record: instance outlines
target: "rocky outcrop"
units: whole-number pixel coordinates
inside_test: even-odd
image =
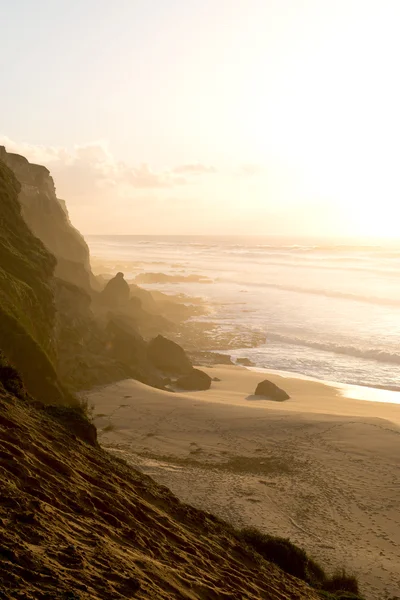
[[[29,163],[27,159],[22,156],[7,152],[4,147],[0,145],[0,158],[13,172],[20,184],[20,190],[18,198],[22,208],[22,216],[34,235],[41,240],[46,247],[56,258],[55,275],[90,292],[92,286],[97,287],[96,281],[91,272],[88,247],[83,237],[72,225],[69,219],[65,203],[57,198],[53,180],[46,167]]]
[[[152,386],[164,389],[164,378],[160,376],[156,369],[149,359],[148,354],[148,347],[146,342],[135,329],[130,326],[129,322],[121,316],[115,315],[111,317],[106,329],[109,340],[107,347],[108,353],[122,364],[128,367],[129,376],[137,380]]]
[[[0,161],[0,348],[11,364],[19,370],[28,391],[33,395],[39,395],[46,401],[61,401],[65,399],[65,393],[62,389],[55,370],[56,356],[54,340],[55,309],[52,285],[55,259],[40,241],[31,232],[21,215],[21,208],[18,201],[20,186],[13,173],[4,163]]]
[[[269,400],[282,401],[289,399],[290,397],[285,391],[270,381],[264,380],[258,384],[254,394],[257,396],[262,396]]]
[[[160,335],[159,335],[148,343],[148,357],[151,363],[159,370],[169,374],[189,374],[193,369],[192,365],[187,355],[181,346],[174,342]]]
[[[0,216],[0,347],[13,365],[17,366],[30,393],[48,401],[61,402],[70,397],[67,388],[72,392],[126,378],[134,378],[156,387],[163,387],[164,378],[156,370],[172,367],[174,376],[189,372],[192,367],[183,350],[178,345],[169,346],[167,362],[162,358],[163,346],[158,357],[156,343],[152,361],[143,336],[150,338],[162,331],[169,331],[174,325],[157,312],[157,302],[152,303],[149,294],[136,287],[133,295],[121,272],[108,282],[101,293],[92,289],[88,247],[81,236],[70,224],[64,203],[57,199],[52,178],[46,168],[29,163],[24,157],[8,153],[0,146],[1,179]],[[151,307],[151,311],[144,310],[142,299]]]
[[[175,384],[177,388],[185,390],[189,390],[193,391],[198,390],[207,390],[210,388],[212,380],[210,376],[204,372],[198,369],[193,369],[189,374],[182,377],[177,380]]]
[[[0,349],[0,389],[15,396],[20,399],[25,398],[27,394],[26,395],[26,390],[21,377],[19,373],[15,368],[11,366],[2,351]]]
[[[102,303],[111,308],[118,308],[127,306],[130,299],[130,288],[128,284],[125,280],[123,272],[118,272],[115,276],[107,282],[103,290],[101,291],[100,296]]]
[[[21,373],[24,384],[31,395],[52,403],[68,403],[74,401],[69,391],[86,389],[93,386],[131,377],[144,381],[150,385],[162,386],[162,380],[148,360],[146,343],[141,338],[143,360],[132,350],[133,340],[131,332],[126,335],[130,343],[122,340],[122,331],[118,336],[107,325],[113,317],[112,313],[99,322],[92,312],[92,298],[90,293],[81,287],[54,276],[56,260],[38,238],[34,236],[22,216],[19,201],[20,185],[12,171],[0,160],[0,348],[8,360]],[[34,181],[41,185],[43,173],[40,168],[33,171]],[[126,362],[122,359],[123,349],[125,353]]]

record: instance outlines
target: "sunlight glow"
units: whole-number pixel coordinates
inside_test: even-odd
[[[400,2],[389,0],[337,0],[333,3],[319,0],[241,0],[231,3],[206,1],[183,11],[182,3],[160,4],[158,18],[133,3],[126,3],[117,16],[104,6],[94,15],[87,0],[82,15],[98,20],[88,32],[91,52],[87,54],[86,37],[78,37],[64,66],[49,62],[49,70],[53,69],[52,90],[57,97],[42,114],[43,98],[29,98],[40,127],[30,135],[33,140],[56,138],[57,143],[26,144],[10,129],[1,143],[50,168],[56,180],[60,196],[67,198],[72,218],[79,228],[88,233],[132,233],[132,223],[139,233],[303,234],[399,237],[400,180],[397,174],[400,162],[400,82],[398,76]],[[53,18],[72,19],[73,15],[54,10]],[[102,41],[105,36],[112,41],[106,53]],[[82,55],[88,60],[84,74],[81,68]],[[14,130],[20,128],[17,110]],[[127,22],[135,26],[135,36]],[[134,23],[144,23],[140,31]]]

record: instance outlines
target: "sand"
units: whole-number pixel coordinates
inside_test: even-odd
[[[94,404],[94,418],[102,445],[130,462],[172,490],[181,500],[211,512],[238,526],[255,526],[264,531],[288,537],[303,547],[329,570],[343,567],[359,576],[365,597],[376,600],[400,592],[400,405],[346,398],[334,387],[317,382],[271,374],[268,378],[287,391],[292,398],[281,404],[252,397],[256,384],[266,376],[240,367],[225,366],[204,369],[213,377],[219,378],[208,391],[187,393],[164,392],[129,379],[94,391],[89,396],[89,402]]]

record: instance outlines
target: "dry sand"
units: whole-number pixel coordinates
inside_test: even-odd
[[[344,566],[358,575],[367,598],[376,600],[400,592],[400,405],[343,398],[337,389],[321,383],[271,374],[268,378],[286,390],[292,398],[284,403],[260,400],[251,395],[257,385],[266,376],[240,367],[225,366],[205,369],[211,376],[220,378],[209,391],[186,393],[163,392],[129,379],[97,390],[89,395],[101,444],[124,458],[168,487],[182,500],[211,512],[239,526],[253,526],[270,533],[289,537],[321,562],[329,570]]]

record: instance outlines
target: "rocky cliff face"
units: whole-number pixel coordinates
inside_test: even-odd
[[[4,147],[0,145],[0,158],[14,173],[21,186],[18,198],[22,208],[22,216],[34,235],[38,237],[57,259],[55,275],[88,291],[95,285],[95,280],[91,272],[88,246],[82,236],[71,224],[64,201],[57,198],[53,180],[46,167],[29,163],[25,157],[12,153],[8,153]]]
[[[125,292],[125,302],[110,305],[90,284],[95,281],[90,269],[89,250],[82,236],[70,223],[64,202],[57,199],[52,178],[45,167],[29,163],[24,157],[6,152],[5,147],[0,148],[0,348],[21,373],[28,390],[33,396],[52,401],[63,401],[66,397],[61,387],[73,392],[130,377],[162,389],[164,379],[147,356],[147,344],[141,334],[153,336],[169,326],[169,322],[159,315],[145,311],[137,297],[130,299],[130,286],[122,279]]]
[[[54,339],[55,309],[53,290],[53,272],[56,261],[41,242],[31,232],[22,217],[18,197],[20,186],[13,173],[0,160],[0,348],[21,373],[28,391],[33,395],[40,395],[46,401],[63,401],[64,395],[55,372],[56,355]]]

